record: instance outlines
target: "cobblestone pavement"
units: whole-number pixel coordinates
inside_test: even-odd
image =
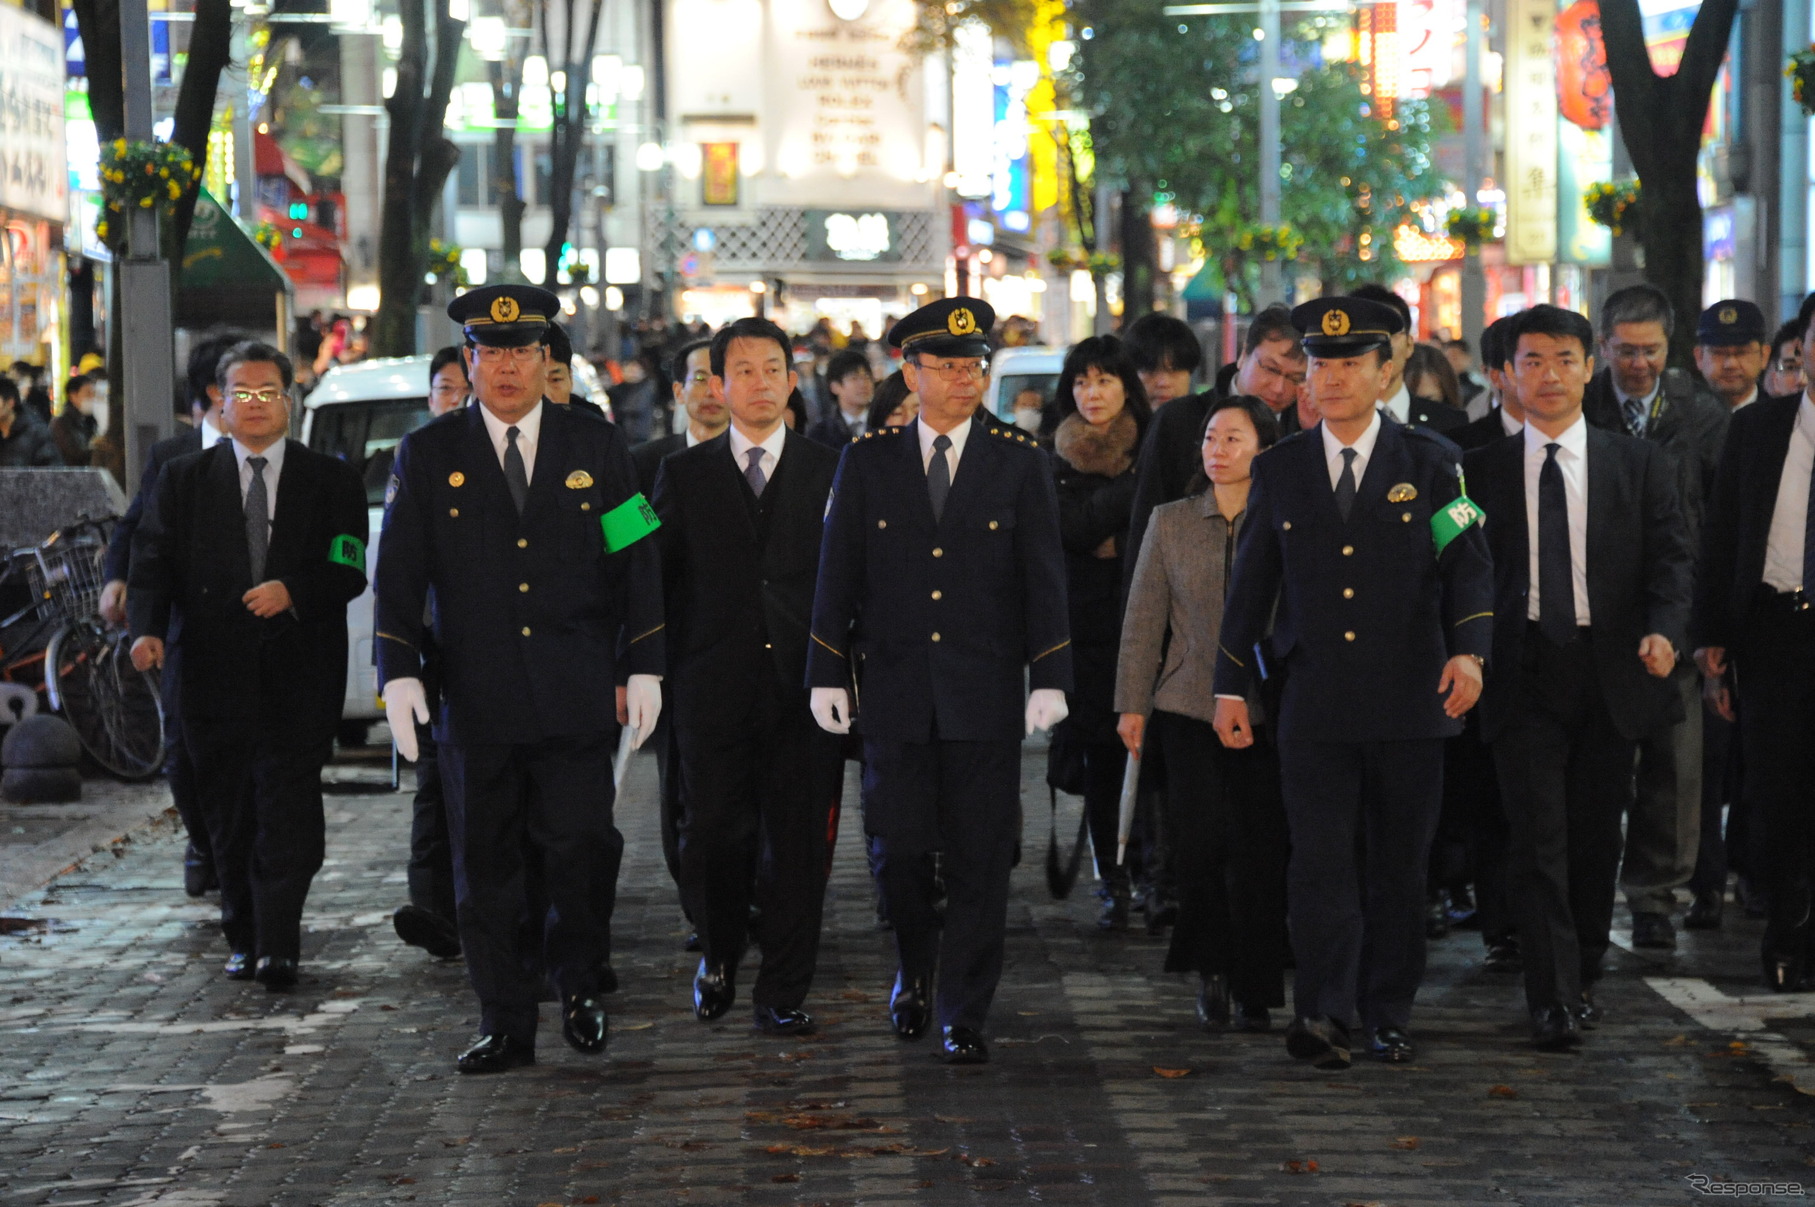
[[[878,931],[851,810],[840,842],[813,1009],[823,1025],[817,1038],[782,1042],[754,1034],[742,1007],[708,1027],[692,1019],[683,924],[656,843],[651,760],[637,760],[619,819],[629,841],[618,905],[611,1050],[596,1059],[566,1049],[547,1007],[537,1067],[490,1078],[460,1078],[451,1061],[475,1028],[476,1011],[459,962],[435,962],[394,939],[388,912],[403,899],[408,797],[390,794],[377,763],[344,767],[329,803],[329,859],[310,896],[301,986],[288,996],[224,979],[212,907],[180,892],[180,834],[156,823],[12,904],[27,927],[0,938],[0,1204],[211,1205],[857,1203],[1657,1204],[1701,1201],[1693,1177],[1744,1202],[1793,1201],[1815,1185],[1812,997],[1761,999],[1752,987],[1758,923],[1730,917],[1725,932],[1687,935],[1677,956],[1656,960],[1619,949],[1600,998],[1609,1016],[1579,1055],[1540,1055],[1526,1046],[1517,979],[1478,971],[1479,937],[1464,931],[1436,944],[1416,1023],[1420,1062],[1325,1075],[1293,1064],[1276,1035],[1207,1037],[1194,1027],[1192,984],[1161,972],[1161,940],[1098,935],[1086,886],[1061,903],[1048,899],[1041,864],[1046,828],[1040,752],[1028,751],[1028,858],[1016,872],[1007,971],[990,1026],[995,1064],[955,1070],[936,1062],[931,1043],[901,1044],[886,1027],[889,945]]]

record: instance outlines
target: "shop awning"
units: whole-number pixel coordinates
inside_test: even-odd
[[[288,324],[291,283],[281,269],[205,189],[199,195],[183,255],[182,272],[177,291],[176,324],[181,327],[200,328],[229,323],[244,327],[278,331]]]

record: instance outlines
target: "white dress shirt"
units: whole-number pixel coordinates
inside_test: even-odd
[[[508,429],[513,426],[518,428],[517,446],[523,459],[527,482],[533,482],[540,423],[545,403],[540,402],[513,425],[499,419],[482,404],[478,404],[489,436],[502,468],[509,443]]]
[[[695,446],[703,441],[693,433],[691,423],[684,429],[685,437],[685,447],[690,448]]]
[[[1529,423],[1524,429],[1524,488],[1528,527],[1528,620],[1536,621],[1540,617],[1539,482],[1549,443],[1560,444],[1556,459],[1563,476],[1569,534],[1575,615],[1578,626],[1591,624],[1586,563],[1588,536],[1587,423],[1581,416],[1558,437],[1548,436]]]
[[[224,432],[204,419],[200,424],[201,442],[201,447],[204,452],[226,437]]]
[[[972,424],[967,421],[961,423],[945,434],[950,438],[951,446],[945,453],[951,481],[955,482],[956,474]],[[934,454],[933,443],[938,434],[917,417],[913,422],[919,441],[923,470],[930,471],[931,460]]]
[[[1410,404],[1409,390],[1403,379],[1395,394],[1379,405],[1379,409],[1385,410],[1393,419],[1402,424],[1409,424]]]
[[[1804,544],[1812,469],[1815,465],[1815,404],[1806,393],[1800,402],[1781,473],[1767,536],[1763,581],[1775,590],[1789,592],[1814,586],[1803,581]]]
[[[778,424],[772,433],[758,445],[746,436],[734,422],[729,429],[730,448],[740,473],[746,472],[748,467],[748,451],[759,446],[763,451],[760,462],[765,484],[773,478],[786,440],[787,428],[785,424]]]
[[[1334,490],[1341,476],[1344,464],[1341,453],[1344,448],[1352,448],[1356,453],[1353,470],[1356,486],[1360,485],[1378,439],[1382,424],[1378,407],[1368,426],[1352,445],[1343,445],[1329,430],[1327,423],[1320,423],[1319,427],[1332,489]]]
[[[1756,401],[1760,397],[1760,392],[1758,388],[1755,384],[1750,393],[1743,399],[1731,405],[1731,411],[1736,411]]]
[[[236,461],[243,509],[251,486],[253,470],[248,461],[251,456],[262,456],[267,460],[263,470],[267,499],[267,537],[277,511],[279,485],[286,442],[281,438],[260,453],[254,453],[235,438],[231,444]]]
[[[1500,421],[1504,431],[1507,435],[1514,435],[1521,431],[1525,426],[1522,421],[1514,419],[1502,406],[1499,410]]]

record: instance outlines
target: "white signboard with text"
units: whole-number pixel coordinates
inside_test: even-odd
[[[0,207],[60,224],[68,221],[67,170],[64,145],[64,45],[60,28],[20,9],[0,3]]]

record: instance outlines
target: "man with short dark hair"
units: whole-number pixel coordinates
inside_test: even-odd
[[[864,353],[847,348],[834,354],[828,362],[824,377],[827,389],[834,404],[821,419],[808,430],[807,437],[832,448],[839,449],[863,434],[869,404],[874,394],[875,382],[867,357]]]
[[[1697,324],[1695,362],[1704,379],[1730,410],[1736,410],[1756,400],[1760,394],[1760,383],[1771,354],[1765,316],[1758,306],[1743,299],[1725,299],[1703,310]]]
[[[1473,371],[1472,350],[1466,338],[1456,337],[1444,341],[1443,348],[1446,357],[1457,377],[1465,409],[1473,420],[1484,416],[1491,399],[1476,407],[1476,400],[1487,390],[1487,386]],[[1488,352],[1484,333],[1483,340],[1483,356]]]
[[[0,377],[0,468],[50,467],[60,464],[58,449],[49,429],[24,408],[18,387],[10,378]]]
[[[91,463],[91,446],[97,431],[97,422],[91,412],[95,390],[93,381],[86,375],[78,373],[69,378],[65,388],[63,409],[52,419],[50,427],[63,464],[70,466],[85,466]]]
[[[1692,550],[1699,548],[1703,515],[1713,487],[1729,419],[1729,408],[1685,371],[1665,366],[1676,319],[1667,297],[1653,285],[1639,284],[1613,292],[1602,306],[1597,325],[1602,366],[1586,388],[1583,414],[1591,425],[1640,437],[1661,446],[1676,476],[1679,505]],[[1632,941],[1635,948],[1674,949],[1676,890],[1691,880],[1699,846],[1702,767],[1702,715],[1697,678],[1685,660],[1673,672],[1682,710],[1639,740],[1636,793],[1627,823],[1621,882],[1632,917]]]
[[[346,607],[366,586],[367,501],[359,475],[349,464],[286,438],[292,371],[288,358],[263,343],[243,342],[226,351],[216,368],[227,440],[171,461],[159,474],[154,497],[134,537],[128,598],[133,666],[142,671],[158,665],[180,677],[178,705],[221,890],[221,924],[231,953],[224,970],[229,979],[257,979],[274,992],[295,986],[301,954],[301,916],[310,883],[324,856],[326,834],[320,778],[341,716],[347,673]],[[177,656],[166,664],[166,643]]]
[[[1492,747],[1511,831],[1510,862],[1534,1044],[1559,1050],[1580,1042],[1579,1026],[1599,1017],[1593,994],[1608,943],[1620,849],[1620,816],[1631,796],[1634,744],[1681,708],[1669,679],[1685,637],[1690,595],[1691,555],[1679,514],[1673,470],[1661,449],[1626,435],[1590,428],[1581,417],[1582,396],[1593,371],[1593,330],[1585,316],[1541,304],[1522,314],[1514,328],[1509,369],[1527,416],[1523,432],[1468,454],[1466,467],[1473,496],[1492,519],[1486,530],[1494,564],[1494,666],[1481,703],[1482,734]]]
[[[1420,425],[1443,435],[1468,423],[1467,413],[1459,409],[1411,397],[1403,374],[1416,343],[1409,304],[1394,291],[1377,284],[1365,284],[1355,288],[1351,295],[1393,308],[1400,316],[1400,329],[1393,335],[1387,374],[1383,382],[1380,407],[1398,423]]]
[[[701,339],[686,344],[675,353],[668,372],[674,405],[685,413],[688,425],[683,431],[644,442],[634,447],[632,453],[641,489],[646,495],[652,492],[660,463],[670,454],[706,441],[725,431],[729,423],[729,413],[723,399],[714,395],[710,385],[710,339]]]
[[[1484,447],[1521,430],[1524,420],[1516,389],[1512,389],[1506,376],[1506,364],[1510,359],[1509,339],[1518,315],[1498,318],[1484,330],[1481,338],[1482,366],[1488,380],[1489,405],[1485,415],[1447,433],[1449,439],[1464,451]]]
[[[569,405],[604,419],[603,408],[576,392],[572,371],[574,352],[570,338],[559,321],[551,321],[548,326],[545,343],[547,358],[543,366],[544,398],[556,405]]]
[[[1184,321],[1163,312],[1153,311],[1136,318],[1123,332],[1124,343],[1152,408],[1157,412],[1165,403],[1190,395],[1193,376],[1202,361],[1202,350],[1196,335]]]

